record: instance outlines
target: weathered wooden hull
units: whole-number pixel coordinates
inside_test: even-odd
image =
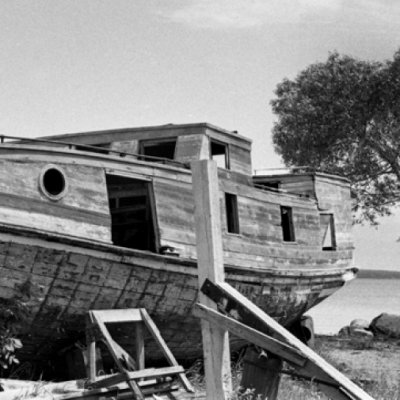
[[[117,247],[84,240],[69,239],[60,235],[50,235],[43,232],[0,226],[0,299],[20,298],[28,304],[31,314],[20,332],[24,347],[20,354],[20,359],[43,360],[77,340],[84,340],[85,316],[88,309],[103,309],[144,307],[151,315],[177,359],[193,359],[201,356],[201,337],[199,321],[190,313],[197,298],[198,287],[196,263],[192,260]],[[352,268],[324,268],[307,270],[306,266],[300,270],[247,269],[226,265],[226,280],[286,327],[300,317],[303,313],[342,286],[354,273]],[[149,349],[148,356],[156,359],[161,355]],[[242,343],[232,342],[233,349]]]

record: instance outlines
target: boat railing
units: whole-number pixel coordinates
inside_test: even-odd
[[[108,148],[101,146],[90,145],[77,143],[46,139],[17,137],[17,136],[0,135],[0,144],[11,143],[5,141],[9,140],[13,141],[17,144],[21,144],[38,143],[55,145],[67,148],[73,150],[78,150],[89,151],[95,153],[114,155],[122,158],[127,156],[136,158],[137,160],[153,162],[175,166],[180,168],[191,169],[189,164],[166,158],[122,151]]]
[[[255,176],[270,175],[280,175],[291,174],[312,173],[317,172],[317,169],[315,167],[307,166],[293,166],[291,167],[286,167],[270,168],[256,169],[253,171],[253,175]]]

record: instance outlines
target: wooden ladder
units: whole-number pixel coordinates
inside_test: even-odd
[[[97,389],[115,386],[125,381],[136,400],[143,400],[145,396],[141,388],[140,382],[145,379],[157,379],[175,376],[176,375],[186,392],[194,393],[194,391],[190,383],[184,373],[183,367],[178,364],[175,358],[163,339],[157,327],[145,309],[142,308],[138,309],[104,310],[92,310],[88,312],[86,335],[87,333],[88,359],[88,386],[92,389]],[[128,352],[115,342],[106,326],[109,323],[131,323],[134,322],[135,332],[135,339],[136,359],[132,358]],[[162,368],[145,368],[144,363],[145,358],[143,329],[145,326],[161,349],[170,366]],[[103,341],[108,349],[117,367],[119,372],[110,376],[105,377],[98,377],[96,369],[96,342]]]

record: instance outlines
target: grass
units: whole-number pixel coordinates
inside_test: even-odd
[[[388,378],[388,374],[381,370],[376,366],[372,364],[368,366],[368,371],[355,368],[351,369],[346,363],[339,359],[335,359],[332,349],[335,346],[325,343],[323,346],[319,345],[315,350],[324,358],[376,400],[400,400],[400,375],[397,380]],[[317,387],[312,382],[296,379],[282,374],[277,400],[328,400],[329,398],[319,391]],[[243,365],[240,358],[232,366],[232,381],[234,390],[232,400],[261,400],[260,397],[255,397],[251,391],[243,392],[240,387],[240,383]],[[188,371],[188,375],[196,391],[205,392],[205,384],[203,372],[203,367],[201,362],[197,362]],[[343,346],[348,346],[349,352],[362,351],[373,348],[372,344],[361,345],[358,343],[349,342]],[[393,351],[400,351],[399,345],[393,347]]]

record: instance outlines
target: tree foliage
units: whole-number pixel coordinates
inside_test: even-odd
[[[389,214],[391,207],[400,201],[400,50],[391,61],[381,62],[364,61],[336,53],[330,54],[326,62],[312,64],[292,80],[284,79],[275,90],[276,98],[271,102],[273,110],[279,117],[273,128],[273,140],[276,151],[280,154],[287,166],[310,166],[323,171],[344,176],[350,180],[355,201],[354,208],[358,221],[366,220],[375,223],[377,216]]]

